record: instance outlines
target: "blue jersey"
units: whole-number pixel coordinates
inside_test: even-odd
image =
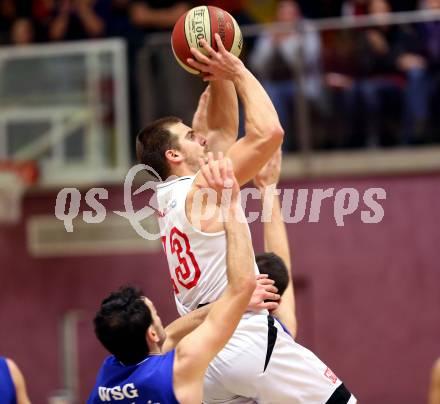
[[[0,357],[0,403],[5,404],[16,404],[16,393],[14,384],[5,358]]]
[[[88,404],[116,403],[125,404],[178,404],[173,388],[173,376],[174,350],[163,355],[153,355],[149,356],[143,361],[135,365],[125,366],[118,361],[114,356],[108,357],[104,362],[99,372],[95,386],[88,400]]]

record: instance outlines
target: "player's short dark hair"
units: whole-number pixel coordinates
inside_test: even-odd
[[[282,295],[287,287],[289,282],[288,270],[283,260],[279,256],[272,252],[256,255],[256,262],[258,267],[261,274],[267,274],[269,278],[275,281],[274,285],[278,290],[278,294]]]
[[[158,173],[162,180],[164,180],[170,176],[170,168],[165,156],[165,152],[170,149],[179,149],[178,137],[169,130],[169,126],[183,121],[179,118],[171,116],[156,120],[147,126],[138,133],[136,141],[136,153],[138,162],[150,166]]]
[[[95,332],[97,337],[106,349],[116,357],[116,359],[126,365],[130,365],[138,363],[145,359],[149,352],[149,350],[146,339],[146,333],[148,328],[153,322],[151,313],[148,307],[143,300],[143,294],[141,290],[132,286],[123,286],[117,291],[111,293],[108,297],[103,300],[99,309],[94,319]]]

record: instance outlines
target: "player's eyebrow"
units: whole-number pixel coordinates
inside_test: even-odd
[[[187,138],[191,136],[194,132],[195,131],[191,129],[191,130],[188,131],[185,137]]]

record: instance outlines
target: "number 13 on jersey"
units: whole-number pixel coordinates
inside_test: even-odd
[[[168,246],[170,248],[170,252],[175,255],[178,261],[178,265],[174,269],[175,278],[173,277],[174,290],[178,294],[178,290],[176,286],[175,281],[186,289],[191,289],[197,285],[200,277],[200,269],[192,251],[189,241],[188,236],[175,227],[174,226],[171,230],[167,240],[167,236],[162,236],[162,243],[166,254]],[[168,241],[169,246],[166,245]]]

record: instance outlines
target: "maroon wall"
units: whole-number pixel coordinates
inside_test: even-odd
[[[333,204],[328,200],[323,203],[320,223],[288,224],[290,240],[294,258],[294,274],[298,280],[299,340],[318,354],[345,382],[364,404],[412,404],[425,402],[430,368],[435,358],[440,356],[440,327],[438,309],[440,305],[439,225],[440,175],[427,176],[332,180],[281,184],[283,187],[306,188],[352,187],[361,191],[370,187],[383,187],[387,193],[387,200],[382,202],[386,214],[380,224],[362,224],[359,211],[347,219],[344,227],[337,227],[333,218]],[[28,380],[29,390],[34,403],[44,403],[48,393],[60,387],[58,326],[63,313],[74,308],[82,311],[79,334],[81,390],[84,398],[93,383],[96,372],[105,353],[95,340],[91,326],[91,320],[100,300],[111,290],[126,282],[139,283],[157,305],[165,323],[176,316],[164,257],[161,253],[138,255],[89,256],[69,258],[32,258],[26,250],[24,220],[21,226],[0,226],[0,353],[16,359]],[[53,212],[55,195],[29,195],[25,201],[25,218],[32,214]],[[262,244],[261,225],[253,225],[255,250],[260,250]],[[120,206],[122,198],[121,189],[111,189],[111,204]]]

